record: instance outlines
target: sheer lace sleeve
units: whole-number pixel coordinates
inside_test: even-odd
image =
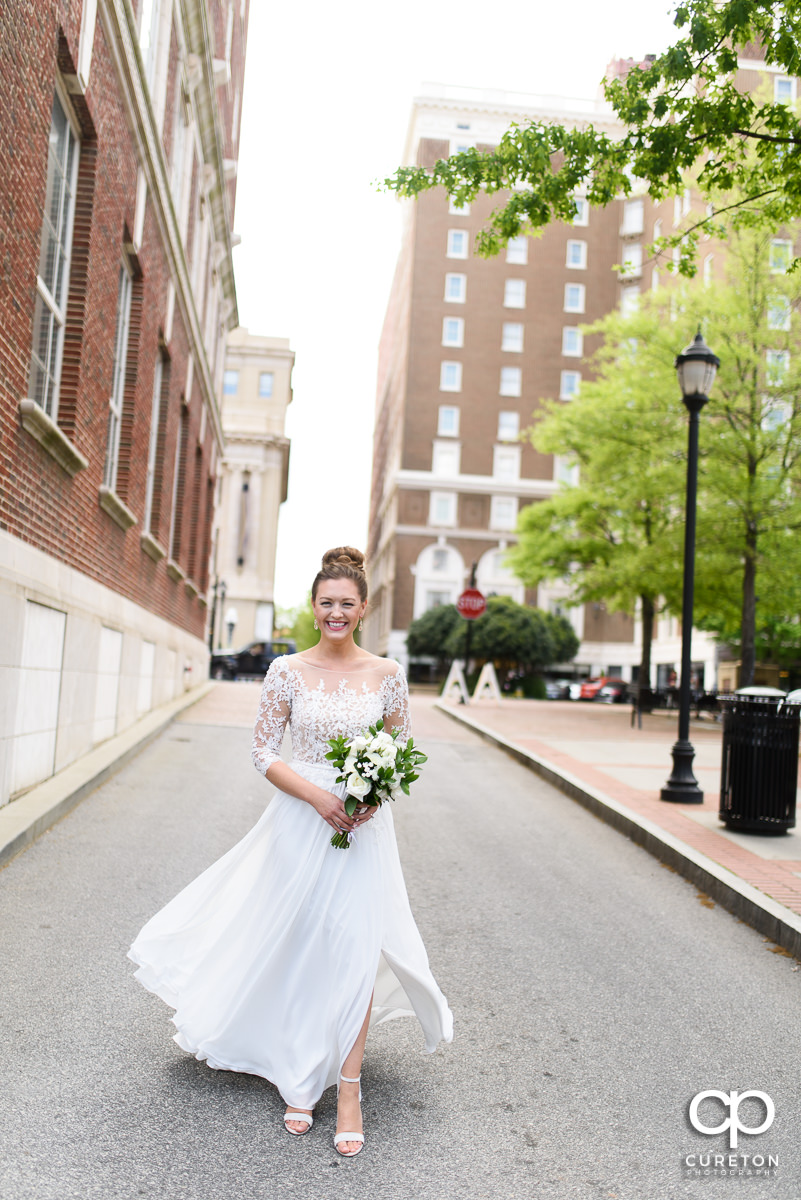
[[[285,657],[274,659],[265,676],[252,744],[252,759],[258,771],[265,775],[270,766],[280,759],[283,738],[292,708],[293,686],[291,673],[286,669]]]
[[[392,732],[395,728],[399,729],[399,738],[405,742],[411,735],[411,724],[408,686],[404,670],[400,664],[396,664],[397,668],[393,674],[386,675],[383,680],[384,706],[383,718],[385,727],[388,732]]]

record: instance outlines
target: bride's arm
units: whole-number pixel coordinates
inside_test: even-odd
[[[354,822],[346,814],[343,801],[338,797],[314,784],[291,769],[280,757],[285,730],[291,713],[293,687],[291,674],[287,671],[285,660],[277,659],[271,664],[264,681],[252,744],[252,758],[257,769],[277,788],[310,804],[326,822],[337,831],[351,828]]]
[[[399,730],[399,740],[405,742],[412,735],[408,685],[403,667],[397,662],[395,673],[385,676],[384,683],[385,694],[384,709],[384,729],[390,733],[395,729]]]

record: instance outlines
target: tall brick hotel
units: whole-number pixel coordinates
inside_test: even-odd
[[[665,268],[648,261],[646,247],[656,237],[679,230],[701,203],[689,192],[656,205],[644,191],[594,210],[577,193],[575,221],[548,226],[540,238],[516,238],[499,257],[485,261],[471,253],[477,232],[503,197],[480,196],[468,209],[457,209],[440,189],[405,202],[405,230],[380,346],[369,539],[372,611],[366,630],[369,649],[406,661],[406,631],[410,621],[434,605],[453,602],[467,584],[472,562],[477,564],[477,586],[486,594],[505,594],[567,615],[582,641],[574,666],[580,676],[603,671],[630,679],[639,661],[641,635],[634,615],[609,613],[602,604],[567,607],[568,585],[563,579],[528,592],[503,563],[522,506],[550,497],[567,476],[568,466],[551,456],[539,455],[521,435],[542,399],[571,400],[588,374],[586,360],[598,343],[580,330],[614,309],[635,306],[640,292],[670,283]],[[577,126],[590,123],[614,136],[621,129],[607,104],[440,87],[415,100],[403,162],[428,165],[464,147],[492,148],[510,124],[539,119]],[[665,685],[680,659],[680,629],[675,618],[660,618],[654,648],[655,682]],[[710,688],[715,685],[715,646],[708,637],[696,631],[693,638],[694,669]],[[751,91],[766,81],[765,63],[745,56],[740,61],[740,84]],[[724,248],[709,241],[701,246],[701,269],[707,277],[721,269]],[[796,80],[769,74],[777,97],[795,99]],[[677,354],[696,331],[677,329]],[[635,64],[627,60],[613,62],[609,69],[622,75]]]
[[[232,233],[248,0],[42,0],[3,6],[0,84],[0,247],[2,251],[0,318],[0,805],[206,677],[206,600],[215,482],[223,446],[219,407],[227,330],[238,324],[232,260]]]

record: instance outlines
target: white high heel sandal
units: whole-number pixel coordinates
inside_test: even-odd
[[[365,1139],[363,1133],[355,1132],[342,1132],[334,1135],[334,1145],[340,1155],[344,1157],[353,1157],[360,1153],[363,1148]],[[339,1149],[339,1144],[343,1142],[357,1142],[361,1143],[356,1150],[350,1151],[343,1151]],[[351,1083],[360,1083],[361,1076],[354,1078],[349,1078],[344,1076],[340,1076],[340,1081]],[[361,1104],[362,1096],[362,1090],[359,1086],[359,1101]],[[339,1082],[337,1088],[337,1096],[339,1093]]]
[[[287,1132],[295,1136],[303,1136],[309,1132],[313,1124],[313,1116],[309,1113],[289,1109],[284,1115],[284,1122]],[[307,1122],[307,1128],[303,1130],[299,1131],[290,1128],[287,1122],[292,1121],[298,1123]]]

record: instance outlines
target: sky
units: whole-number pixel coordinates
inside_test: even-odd
[[[400,203],[375,186],[401,163],[413,98],[428,82],[592,99],[609,59],[660,52],[675,38],[670,0],[572,0],[568,3],[510,0],[496,7],[467,0],[458,6],[441,0],[408,0],[401,6],[362,0],[335,5],[319,0],[298,4],[251,0],[234,229],[242,240],[234,255],[240,324],[259,335],[288,337],[296,356],[286,434],[291,438],[289,497],[281,509],[275,587],[276,605],[284,608],[302,604],[324,551],[334,545],[366,546],[378,342],[400,242]]]

